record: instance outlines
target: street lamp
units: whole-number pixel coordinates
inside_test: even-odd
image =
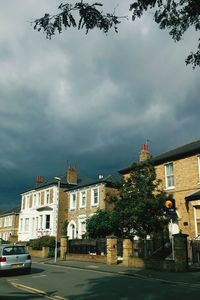
[[[58,220],[59,204],[59,196],[60,186],[61,178],[57,177],[54,177],[55,181],[56,179],[58,183],[57,187],[58,185],[57,195],[56,202],[55,217],[55,254],[54,252],[55,256],[54,259],[55,263],[57,262],[57,258],[58,246],[57,248],[58,240]]]

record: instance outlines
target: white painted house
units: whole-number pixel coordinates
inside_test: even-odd
[[[77,173],[76,169],[72,167],[68,167],[67,172],[63,175],[59,177],[55,177],[50,180],[46,181],[44,179],[41,175],[36,178],[36,186],[26,191],[21,194],[22,198],[21,203],[21,210],[19,216],[19,220],[18,241],[27,241],[38,238],[45,235],[55,236],[60,234],[60,230],[63,220],[67,218],[67,196],[64,191],[68,188],[76,185],[77,177],[76,179]]]

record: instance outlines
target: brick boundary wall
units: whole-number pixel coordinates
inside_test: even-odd
[[[70,260],[83,261],[90,262],[105,263],[106,265],[107,257],[103,255],[98,255],[82,254],[66,254],[66,260]]]

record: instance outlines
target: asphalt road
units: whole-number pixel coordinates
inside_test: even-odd
[[[59,299],[81,300],[85,299],[118,300],[163,300],[161,299],[183,300],[195,298],[198,299],[200,292],[200,285],[188,285],[173,283],[175,284],[150,278],[142,278],[132,277],[121,274],[115,274],[100,272],[93,265],[93,270],[80,269],[76,269],[72,267],[68,267],[56,265],[49,265],[38,263],[34,263],[31,275],[23,275],[1,276],[0,279],[0,288],[1,294],[0,299],[54,299],[52,300]]]

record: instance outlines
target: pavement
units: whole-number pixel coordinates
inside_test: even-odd
[[[90,270],[104,273],[108,273],[123,276],[127,276],[139,278],[145,280],[154,280],[160,281],[167,284],[178,285],[184,285],[189,286],[196,287],[200,288],[200,267],[191,267],[188,271],[183,273],[162,271],[150,270],[145,269],[133,268],[126,267],[121,264],[115,265],[109,265],[101,263],[89,262],[70,260],[63,261],[58,258],[56,262],[55,262],[54,258],[42,258],[32,257],[33,263],[38,263],[52,265],[59,265],[68,268],[72,268],[86,270]]]

